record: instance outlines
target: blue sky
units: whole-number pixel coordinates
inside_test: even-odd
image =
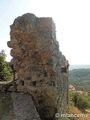
[[[62,52],[66,57],[69,60],[70,64],[90,64],[90,53],[89,55],[90,48],[90,44],[89,46],[90,40],[90,0],[0,0],[0,50],[5,49],[7,56],[7,58],[8,62],[11,58],[9,54],[10,54],[10,50],[7,46],[7,41],[11,40],[10,39],[9,32],[10,34],[10,28],[9,26],[13,23],[14,19],[21,15],[25,13],[33,13],[38,17],[51,17],[53,18],[56,25],[56,29],[57,39],[59,41],[60,49]]]

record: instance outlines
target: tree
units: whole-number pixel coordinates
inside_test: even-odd
[[[5,51],[3,49],[0,53],[0,81],[7,81],[11,80],[11,72],[12,70],[9,63],[6,61],[5,62],[6,56]]]
[[[72,95],[72,101],[73,101],[75,106],[77,106],[80,110],[84,110],[90,107],[90,105],[89,96],[87,96],[84,94],[80,94],[76,92],[73,92]]]

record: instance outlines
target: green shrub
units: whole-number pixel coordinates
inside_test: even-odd
[[[73,101],[75,106],[77,106],[80,110],[84,110],[90,107],[90,103],[89,98],[90,100],[89,96],[87,96],[84,94],[80,94],[76,92],[73,92],[72,95],[72,101]]]

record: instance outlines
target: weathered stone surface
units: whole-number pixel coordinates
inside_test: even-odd
[[[16,87],[14,86],[10,86],[8,89],[8,91],[15,92],[16,91]]]
[[[32,98],[29,94],[19,93],[11,92],[13,93],[8,92],[6,93],[0,93],[0,120],[40,120],[40,118],[36,110],[36,108],[32,100]]]
[[[25,86],[19,85],[17,87],[17,91],[20,92],[22,92],[27,93],[27,90]]]
[[[18,79],[17,81],[11,83],[15,83],[16,91],[28,93],[32,95],[37,109],[40,116],[42,120],[56,120],[57,118],[55,118],[55,113],[59,112],[60,113],[64,113],[67,111],[68,95],[68,63],[65,57],[59,50],[59,45],[56,39],[55,29],[55,25],[52,19],[53,18],[38,18],[34,15],[29,13],[27,13],[15,19],[14,23],[10,26],[11,30],[10,33],[10,37],[11,41],[8,42],[8,46],[13,49],[11,51],[11,56],[13,57],[12,61],[11,61],[14,66],[14,68],[18,74]],[[8,85],[5,87],[3,87],[3,91],[9,90],[13,88]],[[58,120],[61,119],[59,117]]]

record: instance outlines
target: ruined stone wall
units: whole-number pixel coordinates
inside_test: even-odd
[[[12,63],[14,66],[14,68],[18,74],[18,79],[12,83],[8,83],[8,87],[4,85],[3,84],[0,90],[3,91],[12,91],[28,93],[32,96],[38,112],[42,120],[57,120],[55,119],[61,120],[61,118],[55,118],[55,113],[66,113],[67,111],[68,97],[68,62],[65,57],[59,50],[59,45],[56,39],[55,25],[52,19],[53,18],[38,18],[33,14],[27,13],[15,19],[14,23],[10,26],[11,30],[10,33],[10,37],[11,41],[8,42],[8,47],[12,48],[11,53],[12,58],[13,56]]]

